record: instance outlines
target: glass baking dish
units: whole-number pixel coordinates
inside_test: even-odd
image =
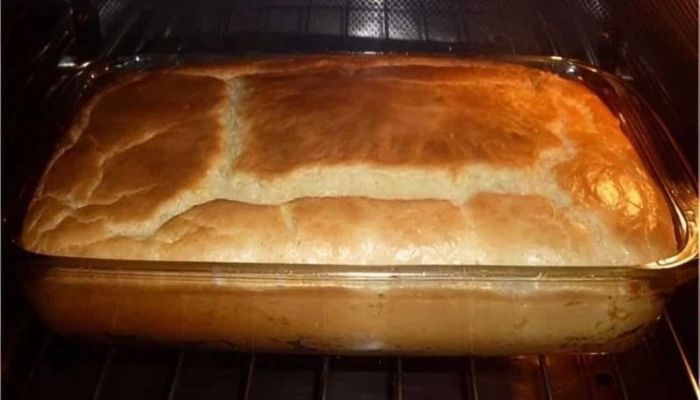
[[[540,353],[621,351],[635,344],[658,317],[674,287],[695,276],[698,240],[696,213],[698,200],[696,180],[666,128],[645,102],[624,82],[614,76],[578,62],[557,57],[510,57],[490,59],[543,69],[584,84],[607,104],[663,189],[672,210],[679,246],[677,255],[648,264],[624,267],[452,266],[430,265],[402,266],[300,265],[105,260],[42,256],[20,250],[21,273],[25,291],[44,323],[58,333],[97,339],[214,347],[255,351],[288,351],[345,354],[364,353],[430,355],[507,355]],[[184,58],[177,56],[137,56],[81,66],[61,90],[73,111],[95,91],[139,71],[227,60],[218,58]]]

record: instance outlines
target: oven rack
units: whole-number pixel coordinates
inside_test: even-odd
[[[15,393],[4,392],[8,397],[22,400],[56,398],[104,400],[115,399],[143,400],[150,399],[237,399],[248,400],[287,399],[329,400],[342,399],[443,399],[543,399],[547,400],[592,399],[614,400],[657,399],[680,400],[698,398],[697,383],[670,319],[664,313],[656,328],[636,347],[620,354],[544,355],[509,358],[499,357],[438,357],[422,358],[274,355],[206,351],[192,347],[181,349],[137,347],[113,347],[89,344],[42,333],[41,345],[33,348],[34,357]]]
[[[447,52],[490,54],[537,54],[560,55],[598,63],[597,49],[604,41],[591,26],[585,26],[585,18],[577,18],[592,0],[569,0],[565,2],[546,0],[334,0],[208,0],[205,5],[193,2],[156,0],[139,2],[105,0],[97,6],[100,24],[98,43],[92,56],[97,57],[157,52],[180,53],[226,50],[353,50]],[[598,2],[596,15],[604,17],[608,11]]]

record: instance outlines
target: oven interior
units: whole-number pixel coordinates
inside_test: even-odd
[[[638,346],[621,354],[546,355],[511,358],[410,358],[254,355],[232,352],[214,353],[194,347],[176,348],[106,346],[54,335],[42,329],[23,300],[14,269],[16,251],[11,237],[18,229],[31,184],[57,138],[45,134],[66,123],[61,93],[73,73],[90,61],[140,54],[221,54],[228,55],[303,52],[370,52],[447,53],[461,55],[544,55],[575,58],[615,74],[630,82],[659,113],[697,174],[697,2],[692,0],[655,1],[585,0],[211,0],[197,2],[182,0],[41,0],[4,2],[2,12],[2,121],[3,190],[2,289],[2,394],[8,398],[175,399],[197,398],[278,399],[365,399],[688,399],[697,397],[697,280],[679,289],[650,335]]]

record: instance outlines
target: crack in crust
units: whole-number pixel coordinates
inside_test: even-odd
[[[636,264],[662,258],[676,251],[670,214],[660,193],[610,111],[585,87],[544,72],[509,65],[442,59],[399,57],[297,57],[145,74],[100,93],[82,111],[48,167],[28,211],[22,241],[26,249],[42,253],[103,258],[381,264],[386,263],[601,264]]]

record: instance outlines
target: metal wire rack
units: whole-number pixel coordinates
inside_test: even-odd
[[[106,0],[100,9],[104,42],[98,54],[129,54],[167,50],[173,52],[204,51],[223,47],[230,50],[232,42],[245,48],[244,39],[255,33],[259,37],[248,47],[261,49],[260,35],[273,36],[279,45],[282,34],[289,40],[282,40],[284,47],[301,48],[319,46],[337,50],[368,49],[368,39],[374,39],[374,49],[477,52],[481,54],[500,54],[507,53],[564,55],[587,60],[595,55],[589,36],[580,36],[578,41],[567,40],[570,35],[559,35],[570,26],[576,26],[579,31],[583,29],[578,19],[566,17],[572,15],[565,3],[524,0],[472,1],[442,0],[240,0],[235,2],[224,0],[209,0],[205,7],[191,2],[173,1],[131,2],[127,8],[120,0]],[[550,20],[552,14],[565,19]]]
[[[277,356],[204,351],[196,349],[164,349],[94,346],[79,344],[48,334],[36,352],[35,359],[19,392],[18,399],[42,399],[52,397],[101,400],[114,399],[311,399],[442,399],[624,399],[692,399],[698,395],[698,387],[670,320],[664,315],[657,329],[638,346],[621,354],[597,355],[543,355],[512,358],[450,357],[412,358],[316,356]]]

